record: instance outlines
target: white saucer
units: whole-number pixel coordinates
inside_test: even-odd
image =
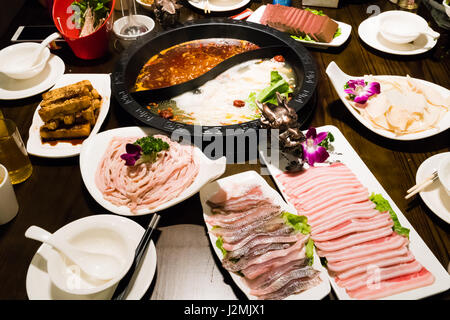
[[[235,10],[243,7],[247,5],[251,0],[242,0],[230,1],[231,3],[230,4],[226,4],[227,1],[213,0],[209,0],[209,4],[208,6],[211,12],[223,12]],[[204,0],[200,0],[196,1],[188,0],[189,4],[198,9],[203,10],[204,10],[205,1]]]
[[[439,217],[446,222],[450,224],[450,198],[447,194],[439,179],[438,179],[429,186],[422,191],[420,195],[427,206]],[[432,174],[434,170],[438,168],[440,160],[447,154],[450,154],[450,152],[446,152],[444,153],[440,153],[433,156],[424,161],[419,167],[416,174],[416,183],[421,183],[424,179]]]
[[[60,290],[54,285],[53,285],[47,272],[47,263],[45,257],[51,249],[50,245],[42,244],[34,256],[28,269],[26,280],[26,289],[29,300],[103,300],[110,299],[116,286],[114,286],[108,290],[96,294],[88,295],[73,295]],[[141,299],[148,289],[153,279],[156,269],[157,262],[156,249],[152,240],[149,246],[140,265],[138,270],[131,280],[132,286],[126,297],[127,300],[137,300]],[[89,220],[89,223],[94,224],[101,219],[107,219],[120,224],[123,228],[127,229],[130,240],[135,242],[137,246],[145,231],[139,224],[127,218],[107,214],[109,215],[99,215],[89,216],[79,220]],[[70,228],[69,224],[62,228]]]
[[[392,43],[384,39],[378,31],[379,29],[379,22],[378,15],[374,17],[371,17],[365,20],[359,25],[358,30],[359,37],[368,45],[377,50],[387,53],[398,55],[414,55],[424,53],[432,49],[436,45],[437,41],[423,34],[419,36],[416,40],[411,43],[403,44],[398,44]]]
[[[2,73],[0,73],[0,100],[9,100],[20,99],[30,97],[40,93],[52,87],[64,73],[65,69],[65,65],[62,59],[55,55],[51,54],[47,64],[43,71],[33,78],[24,80],[16,80],[8,77]]]

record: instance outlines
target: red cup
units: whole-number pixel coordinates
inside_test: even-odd
[[[101,26],[93,33],[83,37],[79,37],[80,29],[76,29],[73,20],[74,10],[70,7],[74,0],[54,0],[52,14],[54,23],[58,30],[69,45],[76,56],[82,59],[90,60],[102,57],[107,52],[109,45],[109,38],[111,34],[113,25],[113,12],[115,4],[115,0],[111,0],[110,5],[111,9],[107,18]]]

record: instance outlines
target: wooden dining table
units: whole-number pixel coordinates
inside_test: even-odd
[[[416,173],[421,163],[432,155],[449,151],[450,143],[450,130],[426,139],[415,141],[398,141],[384,138],[367,129],[349,112],[339,98],[325,72],[327,66],[333,61],[349,75],[408,75],[450,88],[450,62],[448,48],[448,31],[438,27],[425,7],[420,6],[417,12],[428,20],[433,29],[441,33],[441,37],[433,50],[417,56],[394,56],[377,51],[366,45],[358,36],[358,27],[361,22],[373,14],[377,7],[382,11],[399,9],[387,0],[359,1],[341,1],[339,9],[319,8],[333,19],[344,22],[352,26],[351,36],[345,44],[338,48],[320,49],[308,48],[317,65],[318,81],[314,113],[301,129],[306,129],[311,126],[333,125],[339,129],[417,232],[445,269],[449,267],[450,251],[450,226],[434,214],[418,195],[408,200],[404,199],[406,191],[416,183]],[[54,159],[30,156],[33,169],[31,177],[24,182],[14,186],[19,205],[18,215],[10,222],[0,226],[0,299],[27,299],[26,283],[27,271],[34,255],[41,244],[24,237],[25,230],[33,224],[52,232],[73,221],[90,215],[111,214],[91,197],[82,180],[78,156],[60,159]],[[206,299],[229,300],[246,298],[222,267],[209,240],[203,218],[199,195],[196,195],[170,208],[160,212],[161,218],[158,230],[154,239],[157,253],[157,269],[152,282],[143,298],[155,300],[170,299]],[[122,51],[112,38],[109,53],[102,58],[90,61],[77,58],[66,45],[52,52],[64,60],[66,73],[112,73]],[[0,108],[5,117],[13,120],[17,125],[23,140],[27,141],[33,114],[41,99],[39,94],[25,99],[0,101]],[[47,9],[43,8],[37,1],[28,1],[14,19],[0,41],[0,49],[11,44],[10,39],[19,25],[50,25],[52,21]],[[141,125],[125,111],[112,97],[109,113],[100,131],[127,126]],[[187,2],[182,2],[180,22],[195,19],[221,16],[229,17],[243,11],[246,7],[230,12],[206,14],[202,11],[194,8]],[[262,165],[258,163],[227,164],[224,177],[249,170],[260,170]],[[149,223],[151,215],[128,217],[144,227]],[[253,0],[246,6],[254,10],[269,1]],[[433,299],[450,299],[448,291],[428,298]],[[276,188],[271,176],[263,175],[270,185]],[[332,290],[324,299],[337,299]],[[291,3],[297,7],[301,7],[301,1],[295,0]],[[121,11],[114,11],[115,18],[121,16]],[[140,13],[152,15],[139,7]],[[158,23],[155,31],[164,30]]]

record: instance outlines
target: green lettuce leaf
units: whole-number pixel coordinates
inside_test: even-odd
[[[301,216],[287,212],[283,212],[282,215],[281,215],[287,225],[291,226],[293,229],[306,235],[310,233],[310,227],[307,223],[307,217],[305,216]]]
[[[223,248],[223,238],[220,236],[219,236],[216,241],[216,246],[221,250],[223,254],[223,258],[225,258],[228,252],[228,251]]]
[[[314,261],[314,242],[310,237],[309,239],[305,246],[306,250],[306,256],[309,260],[309,265],[312,265]]]
[[[322,10],[320,10],[312,9],[308,8],[303,9],[306,11],[310,11],[312,13],[316,15],[322,16],[326,16],[325,15]]]
[[[342,33],[342,31],[340,27],[339,26],[336,32],[333,37],[334,38],[335,38],[341,35]]]
[[[290,87],[288,82],[276,71],[271,71],[271,81],[270,86],[266,87],[258,93],[254,92],[251,92],[245,102],[251,107],[257,109],[256,100],[258,100],[262,103],[271,103],[277,105],[276,91],[287,98],[289,94],[293,92],[292,88]]]
[[[372,193],[369,198],[370,200],[376,204],[376,209],[381,212],[385,212],[388,211],[394,223],[393,230],[400,235],[401,235],[405,236],[409,238],[409,234],[410,230],[408,228],[402,227],[395,212],[393,210],[388,201],[380,194],[378,194]]]

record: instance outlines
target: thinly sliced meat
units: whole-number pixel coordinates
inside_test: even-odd
[[[409,251],[406,247],[401,247],[395,250],[383,251],[379,253],[354,259],[337,262],[330,263],[329,261],[327,265],[328,269],[336,273],[340,273],[345,271],[359,266],[364,265],[376,264],[376,262],[394,257],[407,255]]]
[[[308,212],[312,215],[319,213],[323,210],[327,208],[331,207],[337,204],[340,208],[347,200],[351,203],[366,201],[369,196],[368,190],[365,188],[361,188],[356,190],[343,190],[336,192],[324,195],[319,196],[312,202],[306,204],[304,203],[299,203],[301,209]]]
[[[223,261],[223,267],[230,271],[236,272],[255,264],[260,264],[273,259],[285,256],[296,250],[300,251],[304,245],[304,239],[308,237],[306,237],[301,239],[291,246],[283,250],[270,251],[259,256],[255,257],[249,259],[243,258],[238,261],[234,263],[229,260]]]
[[[327,229],[328,224],[336,223],[334,221],[344,221],[343,218],[346,217],[358,217],[365,218],[372,217],[377,214],[379,214],[379,211],[375,209],[376,205],[372,201],[368,200],[367,201],[358,203],[352,203],[346,206],[339,208],[320,217],[315,219],[308,219],[308,223],[312,226],[312,233],[317,232],[323,228]]]
[[[336,278],[336,283],[340,286],[350,291],[355,290],[363,286],[374,286],[378,284],[382,281],[418,272],[422,269],[422,265],[416,260],[408,263],[406,263],[383,268],[374,269],[369,272],[360,274],[342,281]]]
[[[247,279],[254,279],[264,273],[279,267],[291,261],[295,260],[304,259],[306,250],[304,246],[301,251],[294,251],[287,255],[282,257],[273,259],[265,262],[261,264],[253,265],[241,271]]]
[[[247,185],[231,184],[221,187],[218,191],[207,200],[208,205],[214,208],[217,207],[222,207],[228,205],[232,205],[236,203],[244,202],[248,199],[261,199],[263,194],[262,190],[260,185]]]
[[[298,234],[294,234],[286,236],[275,236],[277,237],[269,236],[258,236],[245,244],[244,246],[231,250],[226,249],[224,243],[224,248],[225,250],[233,252],[237,250],[241,251],[245,251],[255,246],[263,244],[276,243],[293,243],[305,237],[306,236],[300,233],[296,233]]]
[[[294,280],[301,279],[305,282],[317,276],[320,272],[316,270],[309,266],[305,266],[305,267],[292,270],[283,274],[277,279],[268,286],[262,289],[250,290],[250,294],[257,296],[262,296],[270,294],[275,292],[281,289],[290,282]]]
[[[317,235],[328,231],[340,225],[344,222],[354,219],[366,220],[370,219],[375,218],[381,214],[385,214],[375,210],[371,209],[362,211],[360,210],[352,210],[348,213],[341,213],[337,212],[334,216],[334,214],[330,215],[330,217],[327,221],[317,225],[317,224],[313,226],[312,234]]]
[[[393,250],[407,245],[409,241],[406,237],[401,236],[394,232],[388,236],[370,241],[357,245],[340,250],[336,251],[318,251],[319,256],[326,257],[328,262],[334,262],[352,259],[356,258],[370,255],[375,254],[382,251]]]
[[[275,239],[273,242],[285,242],[283,241],[275,241],[277,239],[287,237],[295,236],[294,229],[289,226],[285,225],[278,229],[271,232],[259,233],[255,233],[251,234],[245,238],[238,242],[234,243],[224,243],[223,248],[228,251],[233,251],[241,248],[251,241],[255,239],[265,237],[263,238],[271,237]],[[289,242],[291,241],[286,241]]]
[[[302,268],[308,265],[308,259],[304,258],[306,259],[294,260],[288,263],[277,268],[271,270],[252,280],[246,279],[244,278],[247,285],[251,290],[256,290],[264,288],[268,286],[277,279],[283,274],[292,270]]]
[[[261,198],[260,200],[256,199],[246,200],[248,201],[241,206],[243,207],[236,207],[239,209],[235,210],[231,210],[227,211],[224,210],[220,207],[215,207],[210,210],[214,214],[227,215],[234,214],[238,214],[260,206],[273,204],[271,200],[267,198]]]
[[[346,279],[357,274],[365,272],[369,269],[373,268],[375,266],[380,268],[413,261],[415,258],[409,250],[406,255],[387,258],[378,260],[365,265],[360,265],[354,268],[346,270],[346,271],[338,274],[339,279]]]
[[[370,231],[357,233],[349,235],[336,239],[330,241],[320,242],[315,242],[316,247],[324,251],[334,251],[346,248],[372,240],[384,237],[390,235],[393,231],[391,227],[384,227],[379,229]]]
[[[293,280],[286,285],[282,288],[274,292],[264,295],[259,296],[258,298],[264,300],[280,300],[285,298],[293,294],[299,293],[307,290],[313,287],[318,285],[321,281],[320,277],[317,275],[313,278],[301,278]]]
[[[216,221],[212,222],[214,226],[218,227],[234,229],[241,228],[258,220],[266,220],[281,215],[281,210],[276,207],[272,207],[254,211],[253,210],[251,214],[247,215],[240,219],[229,223],[220,221]]]
[[[227,253],[226,258],[228,260],[245,258],[246,257],[250,258],[253,257],[258,256],[267,252],[275,250],[282,250],[287,248],[291,246],[294,242],[292,243],[263,243],[252,247],[248,246],[244,246],[243,248],[233,251]]]
[[[314,200],[317,196],[319,194],[331,192],[335,190],[339,190],[351,188],[356,189],[361,188],[361,184],[356,178],[346,179],[342,179],[330,180],[329,177],[324,177],[323,182],[318,181],[316,185],[312,186],[308,191],[302,192],[299,198],[303,203],[307,203]],[[298,194],[297,192],[292,194]]]
[[[348,291],[349,296],[353,298],[360,299],[378,299],[384,297],[389,296],[400,293],[406,291],[430,285],[434,283],[435,279],[433,275],[429,271],[422,267],[422,270],[416,273],[410,274],[387,280],[381,282],[378,286],[370,287],[365,286],[353,291]]]
[[[368,219],[352,219],[345,222],[329,230],[313,236],[312,237],[314,241],[327,241],[335,239],[356,232],[361,232],[373,230],[383,227],[390,226],[392,227],[394,224],[389,214],[387,213]]]
[[[270,220],[258,220],[239,229],[215,228],[210,232],[217,236],[221,236],[224,242],[230,243],[234,243],[239,241],[243,239],[251,234],[269,232],[276,230],[280,228],[285,225],[284,220],[278,217],[276,217]]]
[[[262,215],[266,214],[261,212],[265,212],[269,211],[271,212],[276,211],[281,213],[280,206],[276,206],[272,204],[268,204],[260,206],[251,208],[245,211],[237,213],[225,215],[219,214],[208,216],[205,219],[207,223],[213,226],[221,224],[231,224],[239,220],[243,219],[247,217],[253,217]]]

